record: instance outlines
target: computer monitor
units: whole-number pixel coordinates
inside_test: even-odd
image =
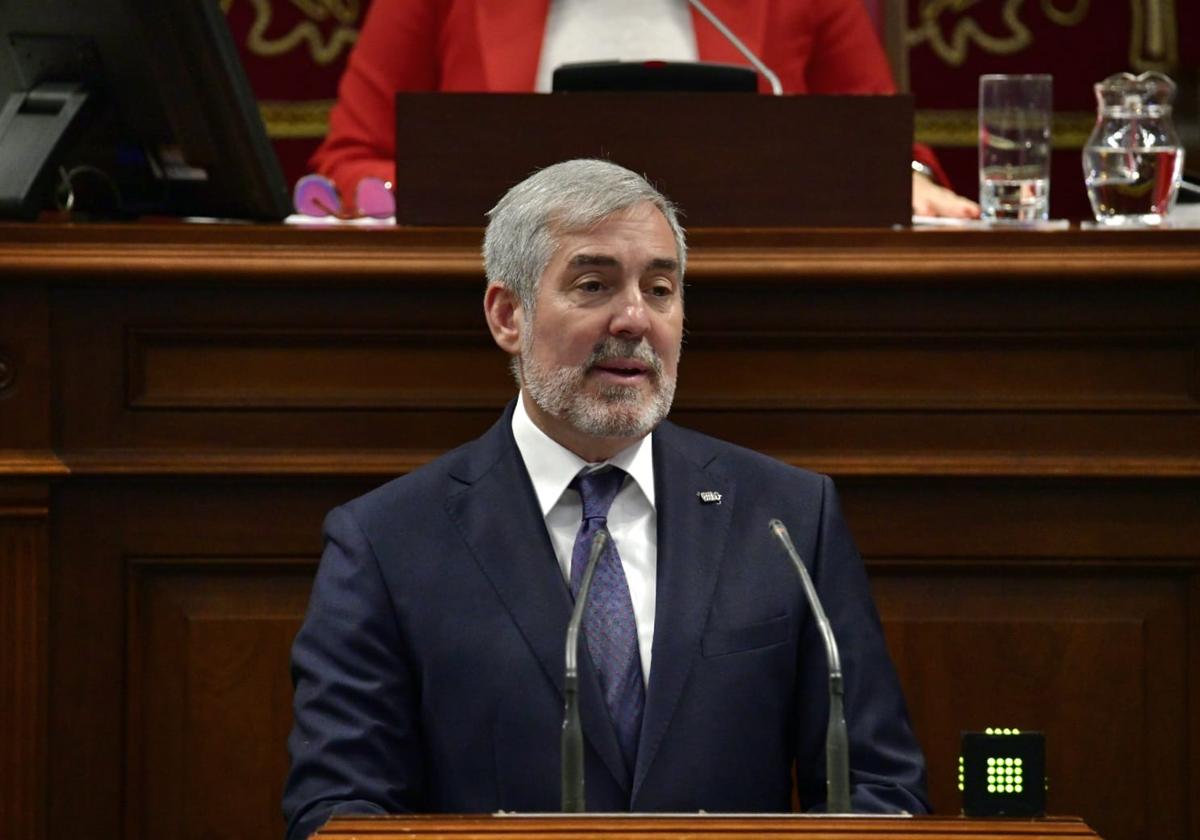
[[[101,210],[124,216],[158,215],[280,220],[292,210],[288,187],[268,139],[226,23],[216,0],[0,0],[0,216],[30,218],[55,205],[55,192],[66,193],[61,180],[68,174],[81,193],[93,193]]]

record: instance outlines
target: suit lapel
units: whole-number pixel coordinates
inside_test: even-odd
[[[477,0],[474,4],[477,17],[477,36],[487,80],[487,89],[496,92],[530,92],[534,90],[546,19],[548,15],[550,0]]]
[[[689,453],[677,429],[665,422],[654,435],[654,461],[658,531],[657,598],[652,663],[633,787],[633,802],[636,811],[639,791],[666,733],[700,647],[700,639],[706,622],[731,521],[735,490],[734,481],[708,464],[708,456]],[[714,490],[721,494],[720,503],[702,501],[698,494]]]
[[[564,648],[566,628],[572,607],[571,596],[557,564],[533,488],[511,433],[512,404],[494,427],[469,448],[462,463],[451,470],[451,476],[462,484],[462,489],[447,496],[446,507],[474,557],[561,698],[563,694]],[[587,655],[586,644],[580,647],[581,716],[585,735],[618,784],[628,792],[631,783],[609,715],[604,705],[596,673]]]

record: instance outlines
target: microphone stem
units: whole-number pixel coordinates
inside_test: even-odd
[[[606,530],[600,529],[593,538],[588,559],[568,625],[566,637],[564,683],[564,715],[561,739],[561,805],[563,813],[583,813],[586,809],[584,770],[583,739],[579,708],[578,683],[578,660],[579,638],[585,604],[598,561],[609,538]]]
[[[771,70],[713,13],[699,0],[687,0],[690,4],[702,15],[745,57],[756,70],[766,78],[771,87],[773,95],[780,96],[784,93],[781,83],[777,75]]]
[[[849,745],[844,709],[844,684],[838,649],[831,625],[824,611],[814,585],[783,523],[776,518],[770,521],[770,529],[781,543],[796,569],[801,581],[803,590],[817,626],[826,651],[829,675],[829,713],[826,742],[827,811],[832,814],[851,814],[849,775]]]
[[[852,812],[849,795],[849,745],[844,710],[844,693],[841,673],[830,676],[829,687],[830,709],[827,731],[826,746],[827,809],[830,814],[848,814]]]

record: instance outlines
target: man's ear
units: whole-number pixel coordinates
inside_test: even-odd
[[[494,282],[489,284],[485,292],[484,305],[486,321],[497,345],[503,350],[511,355],[518,355],[521,348],[521,336],[525,326],[525,314],[515,293],[505,285]]]

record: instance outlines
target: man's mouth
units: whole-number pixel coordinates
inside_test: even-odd
[[[650,371],[649,365],[637,359],[611,359],[598,362],[591,369],[622,379],[633,380],[646,376]]]

